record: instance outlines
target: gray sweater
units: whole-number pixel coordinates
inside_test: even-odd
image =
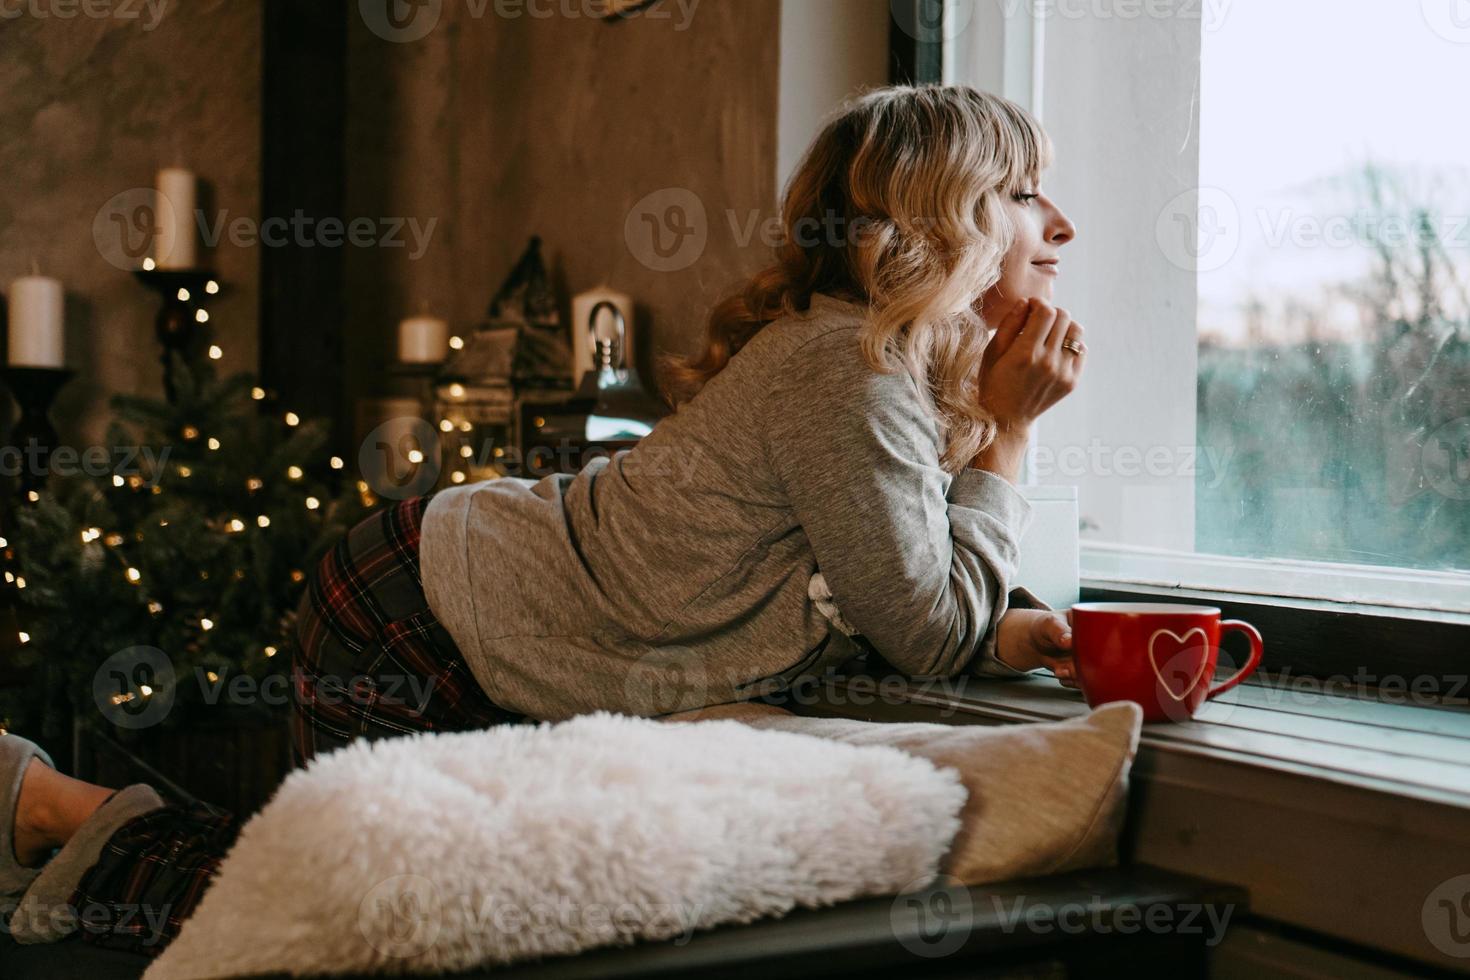
[[[994,659],[994,628],[1009,604],[1042,605],[1023,589],[1007,594],[1033,506],[1005,477],[973,468],[952,477],[939,468],[939,430],[907,373],[879,374],[864,362],[857,340],[867,309],[818,293],[806,315],[781,319],[760,330],[706,387],[631,450],[589,462],[579,473],[534,480],[508,478],[441,490],[424,515],[420,556],[426,597],[492,701],[539,719],[555,720],[598,709],[654,715],[775,693],[837,665],[865,646],[913,677],[951,676],[966,669],[1000,676],[1020,673]],[[822,580],[845,624],[862,636],[857,644],[817,607]]]

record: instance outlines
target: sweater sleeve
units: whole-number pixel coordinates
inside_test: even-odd
[[[940,468],[938,427],[916,384],[906,372],[883,374],[872,370],[861,355],[856,329],[827,332],[801,345],[775,372],[764,398],[762,418],[770,462],[811,545],[834,602],[854,628],[894,667],[913,677],[952,676],[970,664],[1004,612],[1006,592],[1015,573],[1019,540],[1033,517],[1031,503],[1001,475],[969,468],[952,477]]]
[[[996,645],[997,635],[993,628],[983,639],[979,653],[971,665],[973,673],[982,676],[1000,678],[1026,677],[1046,669],[1040,667],[1030,670],[1022,670],[1011,666],[998,658]],[[1024,587],[1016,586],[1007,594],[1005,606],[996,616],[996,622],[1009,609],[1029,609],[1052,610],[1051,606]]]

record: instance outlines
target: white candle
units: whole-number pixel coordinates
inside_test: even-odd
[[[598,287],[579,294],[572,299],[572,320],[573,386],[580,385],[584,373],[594,370],[594,350],[589,335],[591,311],[600,302],[611,302],[623,315],[625,330],[622,364],[633,365],[633,300],[628,295],[606,287]],[[599,315],[599,335],[606,338],[615,336],[614,319],[610,311],[604,310]]]
[[[61,282],[53,278],[37,275],[16,278],[10,285],[8,293],[8,360],[11,365],[37,367],[60,368],[64,365],[64,294]]]
[[[166,168],[157,173],[157,236],[155,244],[155,262],[159,269],[193,269],[197,263],[195,226],[197,184],[195,176],[191,171],[180,168]]]
[[[442,319],[426,315],[422,315],[405,319],[400,322],[398,333],[398,354],[400,362],[415,363],[435,363],[443,361],[448,356],[448,324]]]

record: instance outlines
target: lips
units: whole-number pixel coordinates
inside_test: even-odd
[[[1033,261],[1032,264],[1040,269],[1053,275],[1058,274],[1059,268],[1059,260],[1054,259],[1044,260]]]

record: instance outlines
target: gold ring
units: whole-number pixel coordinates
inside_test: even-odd
[[[1086,350],[1085,345],[1077,341],[1068,339],[1063,341],[1062,348],[1081,356]]]

